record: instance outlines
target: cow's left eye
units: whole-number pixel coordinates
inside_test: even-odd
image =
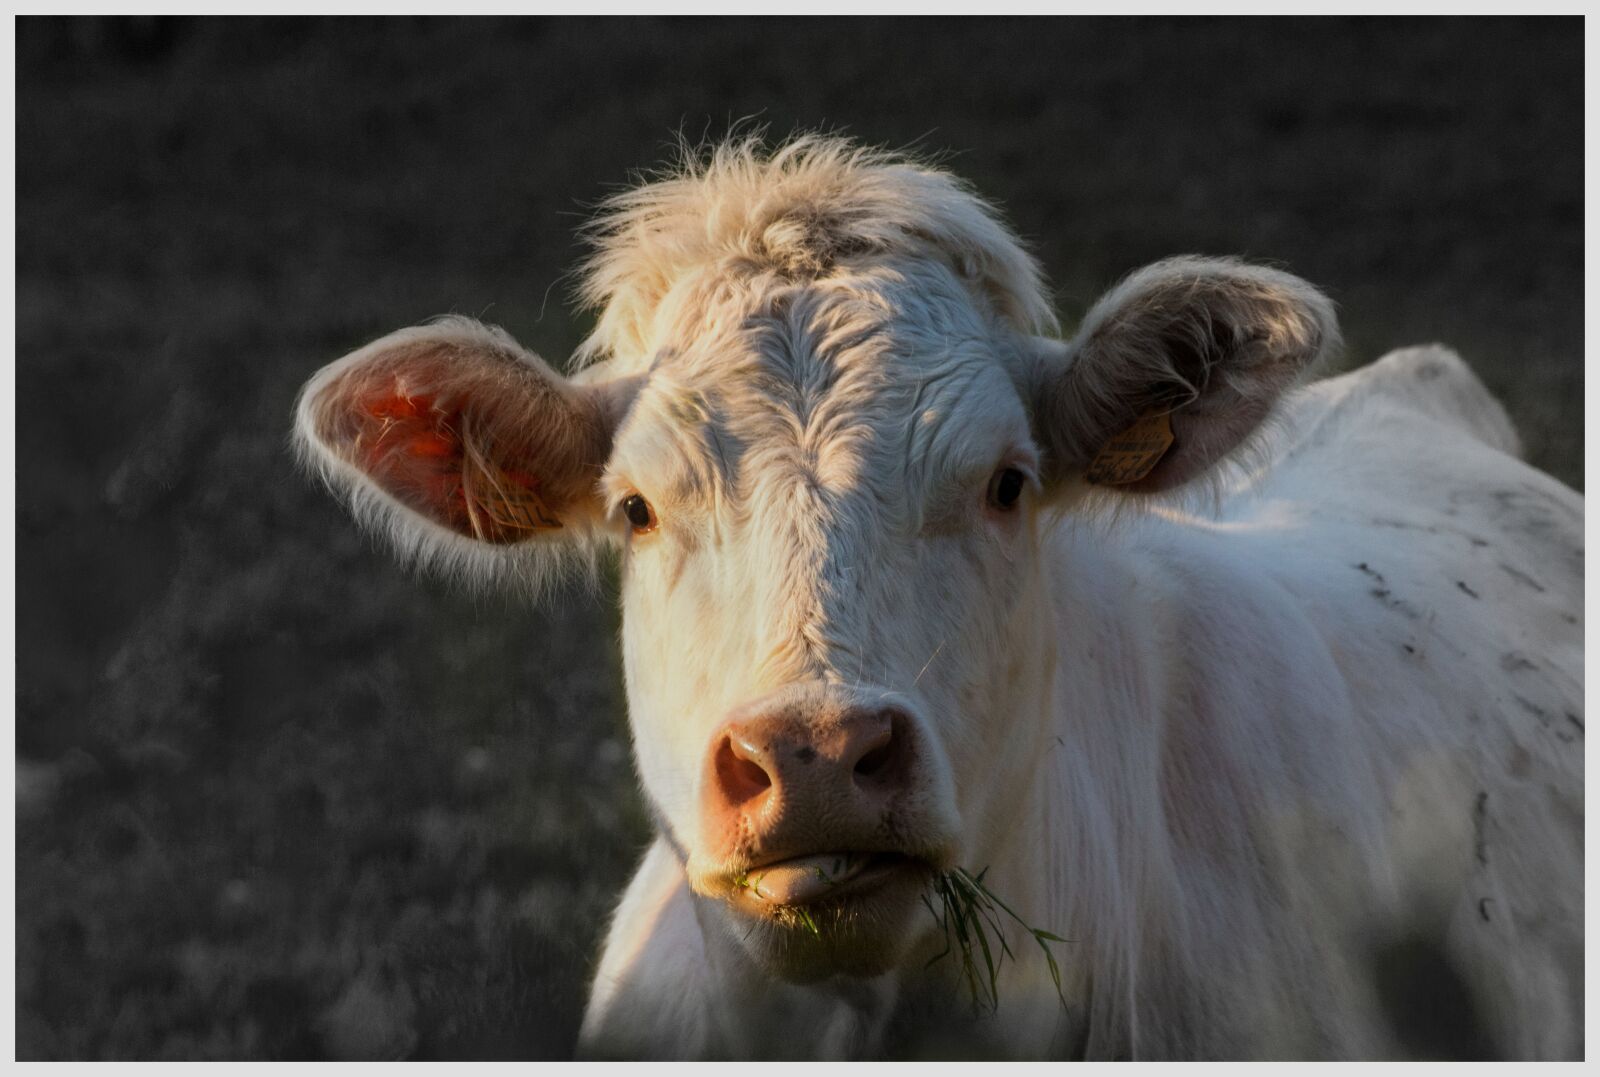
[[[991,506],[1001,511],[1008,511],[1016,506],[1026,483],[1026,476],[1017,468],[1002,468],[993,475],[989,483],[988,499]]]
[[[645,533],[654,529],[657,522],[653,509],[641,495],[633,494],[623,502],[623,511],[635,533]]]

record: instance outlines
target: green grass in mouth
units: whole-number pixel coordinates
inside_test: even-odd
[[[1012,919],[1031,935],[1042,951],[1062,1006],[1066,1007],[1059,966],[1049,944],[1069,941],[1047,930],[1031,926],[983,884],[986,868],[975,876],[959,867],[937,875],[922,900],[940,926],[946,948],[927,962],[929,967],[951,954],[958,955],[962,976],[969,988],[975,1010],[993,1013],[998,1007],[998,972],[1006,959],[1016,960],[1002,929],[1002,916]]]

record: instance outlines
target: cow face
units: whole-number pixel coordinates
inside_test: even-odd
[[[620,428],[601,486],[623,534],[623,641],[639,773],[664,830],[683,854],[688,881],[752,955],[786,975],[878,971],[899,959],[917,934],[908,925],[934,926],[918,900],[933,872],[983,860],[1015,826],[1023,804],[1004,792],[1026,784],[1044,746],[1045,629],[1039,592],[1039,457],[1023,399],[992,331],[953,273],[931,263],[770,290],[736,317],[711,320],[658,360]]]
[[[865,248],[824,272],[793,273],[726,261],[679,273],[636,326],[634,358],[565,381],[497,331],[458,319],[398,332],[321,371],[303,393],[297,425],[302,449],[364,517],[389,531],[402,553],[488,578],[527,580],[547,576],[556,553],[612,544],[621,549],[624,655],[637,767],[656,819],[701,903],[701,924],[786,979],[880,972],[903,960],[936,928],[918,901],[935,872],[1024,856],[1037,769],[1054,741],[1048,722],[1057,636],[1042,548],[1046,524],[1098,493],[1127,498],[1188,483],[1248,439],[1283,388],[1334,340],[1328,303],[1294,277],[1226,262],[1175,260],[1135,274],[1090,312],[1078,337],[1067,345],[1030,338],[996,289],[949,258]]]

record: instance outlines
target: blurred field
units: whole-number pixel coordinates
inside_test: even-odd
[[[1171,252],[1235,253],[1276,262],[1326,287],[1341,305],[1353,364],[1403,344],[1439,339],[1458,347],[1512,411],[1536,464],[1582,486],[1582,25],[1578,20],[1437,22],[864,21],[64,22],[21,19],[18,31],[18,1054],[24,1058],[563,1057],[571,1052],[598,933],[648,834],[629,763],[612,593],[575,591],[539,610],[468,597],[398,572],[290,462],[285,442],[294,391],[315,368],[384,331],[448,310],[487,317],[559,363],[586,325],[565,303],[582,209],[662,157],[665,140],[755,114],[775,129],[841,125],[868,141],[955,151],[949,163],[1002,203],[1049,267],[1068,322],[1125,270]]]

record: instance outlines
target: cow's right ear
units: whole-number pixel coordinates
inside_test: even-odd
[[[1047,480],[1079,493],[1094,488],[1134,496],[1166,492],[1217,475],[1221,462],[1251,446],[1280,397],[1339,347],[1339,331],[1332,302],[1306,281],[1275,269],[1227,259],[1180,257],[1153,264],[1133,273],[1092,307],[1070,342],[1032,340],[1030,381],[1036,433],[1046,451]]]
[[[613,432],[634,396],[637,379],[587,385],[573,385],[501,331],[464,318],[452,318],[392,333],[322,369],[304,387],[297,406],[296,440],[303,458],[349,500],[358,517],[389,532],[402,554],[424,560],[481,560],[484,553],[588,536],[601,523],[605,511],[596,485],[611,451]]]

